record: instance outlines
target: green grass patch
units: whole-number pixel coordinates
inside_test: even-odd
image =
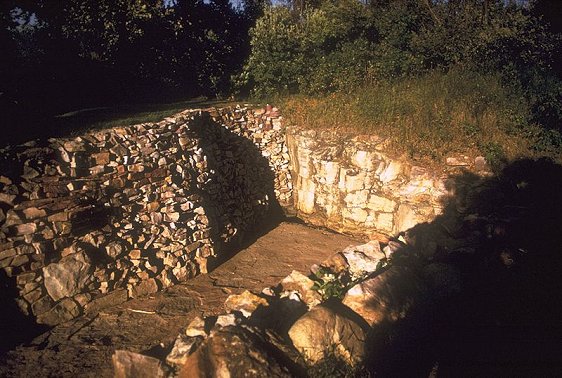
[[[104,129],[114,127],[132,125],[142,123],[158,122],[165,118],[187,109],[205,108],[214,107],[224,107],[234,104],[230,101],[207,100],[206,98],[198,98],[181,101],[166,103],[138,104],[122,105],[114,107],[106,107],[82,109],[77,110],[58,115],[53,118],[53,122],[61,135],[75,135],[90,130]]]
[[[294,96],[282,100],[285,115],[290,123],[309,128],[324,128],[378,135],[389,139],[391,149],[398,154],[404,154],[415,160],[438,162],[453,154],[483,155],[493,164],[518,157],[549,156],[559,160],[560,151],[557,138],[561,135],[555,131],[546,132],[539,127],[528,123],[530,111],[522,93],[516,89],[506,87],[498,76],[486,75],[454,69],[448,72],[435,71],[425,76],[377,83],[360,88],[350,93],[338,93],[323,97]]]

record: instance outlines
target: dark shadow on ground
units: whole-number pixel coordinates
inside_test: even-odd
[[[520,160],[510,163],[494,177],[484,178],[465,172],[451,176],[449,183],[455,194],[446,200],[444,214],[429,224],[418,225],[406,235],[422,260],[454,264],[462,273],[463,288],[460,294],[443,302],[426,306],[392,329],[381,331],[382,340],[377,347],[376,359],[370,362],[370,369],[378,376],[428,376],[433,372],[438,377],[550,377],[562,374],[562,250],[562,166],[547,160]],[[424,248],[430,240],[439,242],[437,249],[429,256]]]
[[[15,286],[15,282],[7,277],[4,271],[0,270],[0,358],[0,365],[4,364],[4,358],[6,353],[22,343],[27,343],[37,336],[46,331],[48,327],[36,324],[33,318],[22,313],[14,299],[18,296],[18,292]]]

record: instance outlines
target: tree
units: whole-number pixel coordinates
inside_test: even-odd
[[[40,106],[51,114],[75,107],[105,105],[121,101],[138,101],[178,96],[213,95],[229,92],[230,76],[241,67],[249,49],[249,31],[266,0],[247,0],[244,8],[234,9],[227,0],[178,0],[174,1],[156,0],[8,0],[0,3],[0,40],[6,52],[0,64],[2,93],[8,93],[21,108],[34,109]],[[12,12],[19,12],[19,20],[34,19],[27,29],[18,28]]]

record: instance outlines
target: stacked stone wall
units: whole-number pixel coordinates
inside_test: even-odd
[[[55,324],[130,298],[147,294],[207,271],[208,263],[242,239],[244,234],[274,215],[274,211],[291,202],[291,178],[288,169],[288,156],[279,119],[261,111],[242,109],[187,111],[159,122],[85,133],[75,138],[51,139],[46,143],[33,142],[1,150],[0,203],[0,268],[19,291],[18,304],[24,312],[35,316],[40,323]]]
[[[287,142],[291,156],[291,169],[294,181],[294,205],[298,217],[312,224],[343,232],[372,237],[379,233],[393,236],[420,223],[430,221],[443,212],[443,201],[452,195],[446,184],[452,173],[462,168],[486,174],[486,162],[481,156],[473,161],[467,157],[451,158],[439,168],[415,165],[403,157],[394,157],[390,155],[387,141],[375,136],[356,136],[327,131],[291,127],[287,129]]]
[[[209,266],[235,249],[269,220],[284,212],[294,214],[311,224],[369,238],[385,237],[404,231],[441,213],[445,196],[451,195],[446,184],[452,170],[467,167],[486,172],[484,159],[450,158],[442,169],[429,169],[389,155],[386,141],[378,137],[352,136],[331,132],[284,126],[275,109],[232,108],[186,111],[159,122],[88,132],[74,138],[52,139],[45,143],[33,142],[0,150],[0,272],[17,287],[19,307],[42,323],[55,324],[137,296],[149,294],[207,271]]]

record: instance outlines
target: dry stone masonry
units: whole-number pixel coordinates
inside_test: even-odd
[[[242,239],[243,235],[272,214],[278,202],[284,206],[291,201],[291,178],[288,168],[288,156],[279,117],[271,117],[262,110],[229,109],[220,111],[187,111],[159,122],[92,132],[70,139],[51,139],[45,145],[34,142],[2,150],[0,185],[0,268],[15,281],[19,293],[18,304],[24,312],[33,314],[40,323],[55,324],[130,298],[147,294],[207,271],[208,263]]]
[[[294,204],[298,217],[310,223],[343,232],[373,237],[374,231],[388,235],[392,235],[407,230],[419,223],[430,221],[442,213],[443,197],[450,194],[446,184],[450,173],[443,169],[433,169],[414,165],[405,159],[392,157],[388,152],[387,141],[376,136],[361,136],[345,135],[323,130],[309,130],[297,127],[289,127],[287,131],[287,142],[291,156],[291,167],[294,179]],[[461,166],[484,172],[487,167],[485,161],[481,156],[472,161],[464,156],[463,159],[451,158],[447,159],[447,167],[452,168]]]
[[[0,150],[0,269],[14,284],[19,294],[17,300],[22,311],[36,317],[38,322],[53,325],[83,314],[92,314],[109,305],[123,302],[130,298],[149,294],[207,271],[214,261],[224,256],[267,220],[282,210],[313,224],[344,232],[387,241],[386,237],[408,229],[418,223],[430,220],[442,211],[442,197],[448,194],[445,171],[434,173],[401,159],[393,159],[385,151],[385,141],[375,137],[350,138],[327,131],[308,130],[298,127],[285,127],[275,108],[253,110],[245,108],[189,110],[157,122],[90,132],[71,138],[34,142]],[[449,166],[473,165],[478,169],[485,169],[485,161],[479,157],[474,163],[463,158],[450,158]]]

